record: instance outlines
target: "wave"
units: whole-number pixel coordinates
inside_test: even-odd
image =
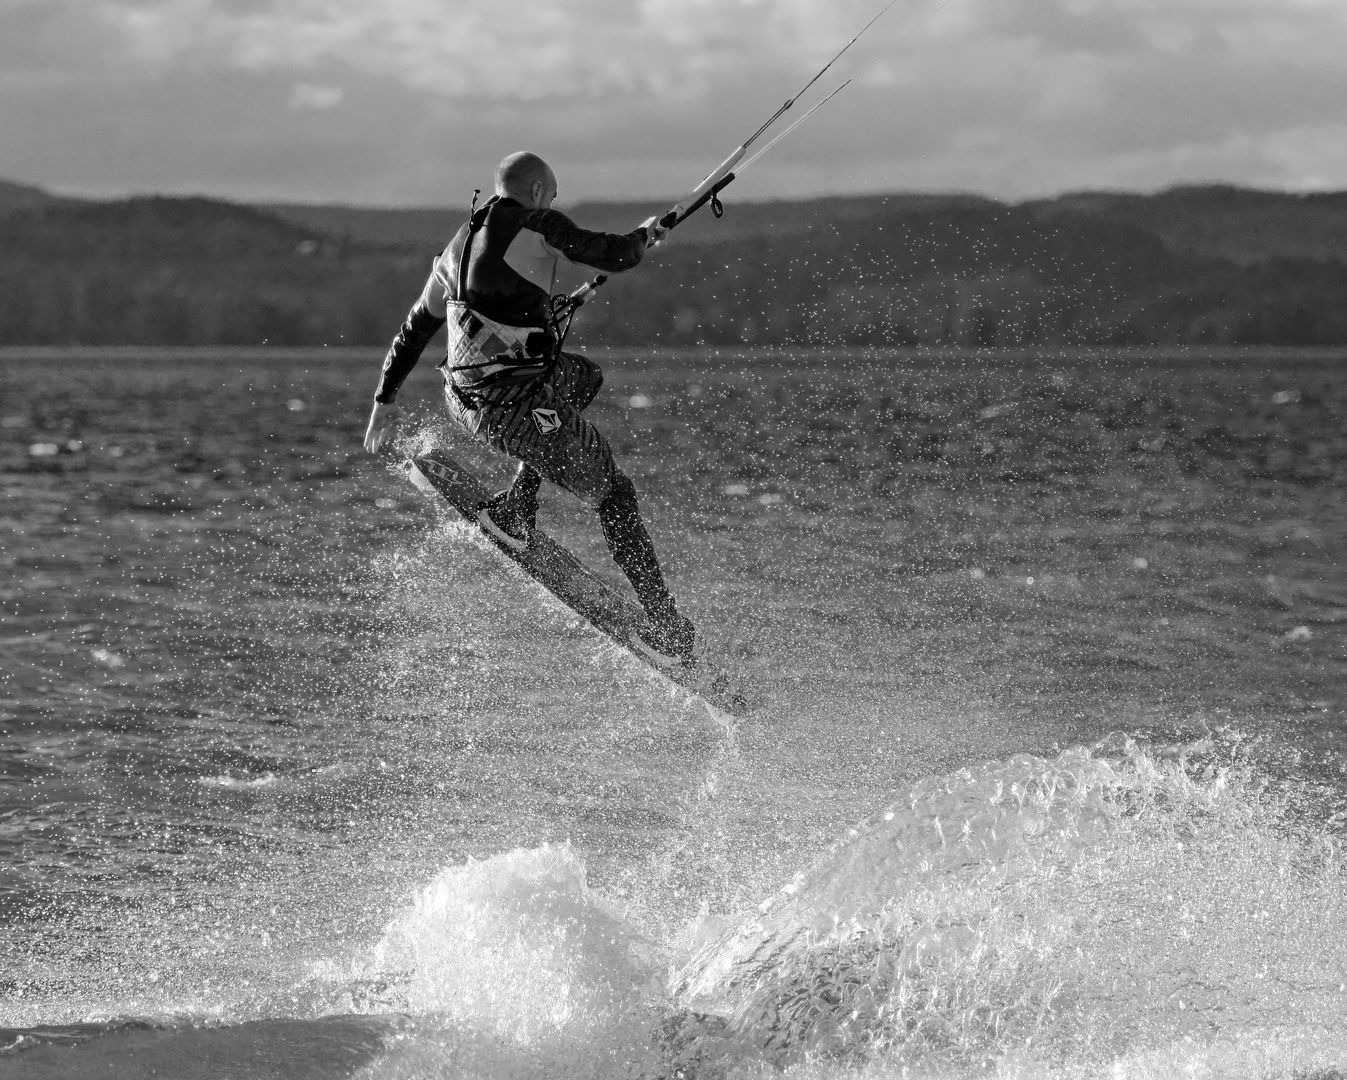
[[[757,1060],[778,1067],[809,1062],[961,1071],[989,1065],[1092,1075],[1160,1075],[1184,1057],[1224,1054],[1227,1071],[1243,1051],[1250,1062],[1281,1045],[1295,1061],[1347,1062],[1347,886],[1341,838],[1292,814],[1289,801],[1212,741],[1150,753],[1128,741],[1044,758],[1024,755],[920,782],[884,811],[855,828],[750,918],[702,946],[675,975],[670,990],[691,1016],[683,1035],[694,1061]]]
[[[665,941],[638,916],[588,883],[582,854],[567,844],[521,849],[443,869],[388,921],[378,941],[356,955],[315,963],[300,981],[219,1015],[211,1054],[243,1054],[305,1041],[337,1059],[349,1042],[363,1080],[417,1077],[695,1078],[957,1076],[1044,1077],[1333,1077],[1347,1064],[1347,875],[1339,820],[1316,808],[1307,786],[1276,785],[1241,757],[1235,740],[1150,749],[1119,739],[1049,757],[1023,755],[921,780],[846,834],[753,912],[734,920],[706,919]],[[154,1033],[154,1053],[187,1061],[202,1038],[195,1027]],[[121,1042],[152,1039],[111,1025],[79,1051],[111,1060]],[[34,1057],[33,1043],[69,1038],[69,1031],[13,1031],[11,1063]],[[364,1015],[373,1026],[340,1022],[332,1013]]]
[[[444,871],[389,925],[372,961],[396,976],[398,1007],[443,1024],[395,1049],[367,1075],[399,1077],[452,1064],[455,1075],[660,1076],[757,1076],[788,1068],[791,1076],[998,1075],[1236,1075],[1340,1067],[1347,1059],[1347,885],[1340,838],[1302,817],[1230,749],[1209,741],[1159,751],[1119,741],[1046,758],[1024,755],[922,780],[884,810],[858,825],[751,915],[684,952],[643,938],[621,911],[587,886],[582,858],[567,845],[514,852]]]

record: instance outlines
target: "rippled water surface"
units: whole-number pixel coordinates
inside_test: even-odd
[[[675,592],[757,705],[734,723],[669,690],[499,562],[467,528],[358,446],[378,355],[323,353],[4,353],[0,370],[0,1076],[492,1077],[1019,1076],[1334,1076],[1347,1069],[1347,571],[1347,360],[1323,355],[1220,356],[728,353],[600,356],[609,380],[593,411],[637,486]],[[428,364],[404,390],[407,441],[434,439],[500,482],[509,472],[445,429]],[[591,514],[549,488],[541,524],[619,585]]]

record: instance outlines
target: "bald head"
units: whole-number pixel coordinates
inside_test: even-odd
[[[555,174],[545,161],[535,154],[528,152],[518,152],[508,156],[498,165],[495,175],[495,190],[498,195],[510,197],[530,208],[548,208],[557,194],[557,184]]]

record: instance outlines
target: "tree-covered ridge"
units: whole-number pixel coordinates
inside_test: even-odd
[[[14,210],[0,216],[0,344],[361,344],[385,338],[428,262],[400,249],[351,242],[298,226],[261,209],[201,198],[177,199],[153,197],[104,202],[64,201]]]
[[[1084,193],[1011,205],[973,196],[894,195],[728,204],[723,220],[699,214],[674,233],[670,244],[633,273],[617,276],[577,318],[576,339],[593,343],[815,345],[1347,344],[1347,194],[1298,195],[1204,186],[1146,195]],[[106,202],[54,198],[32,188],[0,183],[0,344],[384,344],[393,333],[463,211],[284,206],[261,208],[207,199],[138,198]],[[581,205],[567,211],[585,227],[625,231],[660,204]]]

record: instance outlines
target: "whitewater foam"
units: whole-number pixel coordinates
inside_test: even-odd
[[[598,895],[586,882],[584,862],[569,844],[544,845],[534,850],[519,850],[444,870],[391,922],[372,954],[372,965],[397,983],[400,1008],[434,1019],[439,1042],[461,1056],[470,1046],[478,1056],[491,1046],[492,1063],[509,1047],[588,1069],[601,1076],[620,1058],[620,1074],[656,1042],[657,1008],[664,996],[658,948],[636,932],[619,908]]]
[[[418,1015],[417,1030],[392,1047],[368,1076],[398,1077],[448,1069],[459,1076],[759,1076],[842,1077],[933,1076],[1063,1077],[1260,1076],[1328,1071],[1347,1062],[1347,878],[1340,839],[1290,811],[1290,803],[1224,747],[1208,742],[1157,751],[1119,742],[1044,758],[1022,755],[918,782],[888,808],[857,826],[753,914],[724,930],[660,975],[677,946],[644,938],[626,912],[587,885],[583,860],[567,845],[515,851],[441,872],[389,925],[372,958],[397,993],[382,1003]]]
[[[884,812],[861,824],[752,917],[698,951],[673,980],[677,999],[699,1019],[684,1031],[694,1059],[756,1061],[777,1067],[829,1061],[860,1068],[961,1070],[998,1064],[1018,1076],[1055,1069],[1147,1075],[1148,1060],[1202,1059],[1202,1047],[1306,1044],[1332,1057],[1347,1023],[1347,897],[1340,841],[1294,818],[1247,766],[1217,760],[1216,747],[1206,742],[1154,756],[1129,743],[1114,755],[1075,748],[1051,760],[1024,755],[920,782]]]

